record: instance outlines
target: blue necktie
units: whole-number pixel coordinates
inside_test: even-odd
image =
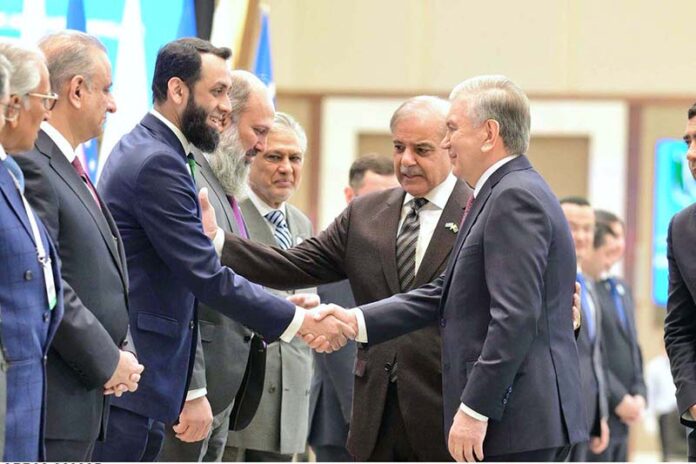
[[[583,324],[587,327],[589,336],[592,341],[595,337],[595,320],[590,309],[587,288],[585,280],[582,274],[578,273],[576,277],[577,282],[581,285],[581,305],[583,313]]]
[[[610,288],[611,295],[613,299],[616,312],[623,329],[626,330],[627,328],[627,319],[622,297],[619,293],[616,278],[611,277],[606,280]]]
[[[283,249],[291,248],[293,244],[293,240],[283,213],[279,210],[273,210],[265,215],[265,217],[270,223],[274,225],[274,236],[279,246]]]
[[[18,183],[20,192],[24,194],[24,176],[18,164],[9,156],[3,161],[3,164],[8,170]]]

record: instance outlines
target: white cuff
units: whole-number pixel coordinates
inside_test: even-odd
[[[301,328],[304,321],[304,317],[307,311],[302,308],[297,306],[295,308],[295,314],[291,322],[283,333],[281,334],[280,339],[286,343],[290,343],[297,334]]]
[[[488,417],[478,413],[465,405],[466,404],[462,403],[460,405],[460,410],[464,412],[464,413],[477,420],[484,422],[488,422]]]
[[[368,340],[366,326],[364,315],[362,311],[359,307],[357,307],[350,310],[355,314],[357,322],[358,328],[358,333],[356,337],[355,341],[361,343],[368,343]]]
[[[225,235],[223,230],[219,227],[218,226],[216,234],[212,241],[213,244],[216,252],[219,257],[220,257],[224,246],[225,237],[223,236]]]
[[[204,388],[200,388],[191,390],[188,391],[186,397],[186,401],[190,401],[207,395],[207,390],[204,386]]]

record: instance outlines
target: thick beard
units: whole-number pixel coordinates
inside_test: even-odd
[[[246,189],[250,165],[247,161],[245,151],[239,138],[239,134],[236,126],[233,126],[222,134],[217,148],[212,154],[210,160],[210,166],[227,195],[233,196],[236,200],[241,200],[246,197]]]
[[[195,102],[192,94],[190,94],[186,106],[182,115],[182,132],[189,142],[204,152],[213,152],[218,145],[220,138],[218,131],[207,124],[208,115],[202,107],[198,106]]]

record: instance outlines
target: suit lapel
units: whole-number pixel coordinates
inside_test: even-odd
[[[8,203],[23,226],[31,239],[35,243],[34,236],[31,230],[28,217],[28,213],[25,208],[19,192],[9,171],[0,162],[0,190],[6,198]]]
[[[238,225],[234,217],[234,213],[224,189],[213,172],[207,160],[203,154],[195,152],[194,157],[199,168],[200,168],[196,174],[196,176],[202,176],[210,187],[211,192],[208,192],[212,195],[215,196],[220,203],[225,214],[225,220],[230,230],[236,235],[240,235],[240,229],[242,225]]]
[[[375,235],[377,248],[379,251],[383,271],[388,285],[392,294],[401,293],[396,264],[396,240],[398,232],[398,228],[405,191],[400,188],[394,188],[388,195],[384,205],[371,219],[371,229]]]
[[[443,211],[423,257],[414,282],[414,288],[418,287],[433,280],[437,277],[438,271],[451,252],[454,244],[457,238],[457,234],[445,226],[450,223],[458,226],[461,221],[463,210],[471,193],[469,188],[462,181],[457,181]]]
[[[254,240],[275,246],[277,246],[277,242],[269,225],[254,205],[249,198],[240,203],[240,208],[242,209],[246,225],[250,235],[254,237]]]

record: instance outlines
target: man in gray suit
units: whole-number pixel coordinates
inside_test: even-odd
[[[160,459],[164,461],[208,462],[221,461],[227,440],[230,418],[234,399],[243,379],[251,346],[252,332],[237,322],[224,316],[201,303],[199,307],[200,340],[188,395],[188,399],[203,398],[213,416],[211,430],[204,440],[193,442],[185,442],[179,439],[171,427],[166,432]],[[274,110],[272,101],[267,88],[257,77],[245,71],[233,71],[230,94],[231,106],[230,125],[221,135],[220,145],[212,155],[194,152],[196,164],[195,179],[198,189],[206,188],[220,226],[224,231],[248,238],[247,229],[240,208],[240,202],[246,194],[246,187],[251,159],[259,152],[265,150],[268,132],[273,124]],[[205,414],[201,414],[200,420],[205,420]]]
[[[268,345],[264,390],[258,410],[250,425],[242,431],[230,433],[224,460],[255,461],[291,461],[294,454],[305,451],[308,423],[309,397],[312,364],[311,350],[298,338],[289,343],[279,341]],[[278,112],[268,136],[267,149],[253,160],[250,171],[248,198],[240,202],[251,240],[287,249],[312,236],[312,227],[308,218],[294,206],[286,203],[299,186],[307,143],[306,135],[300,125],[289,115]],[[281,296],[289,295],[293,292],[274,291]]]

